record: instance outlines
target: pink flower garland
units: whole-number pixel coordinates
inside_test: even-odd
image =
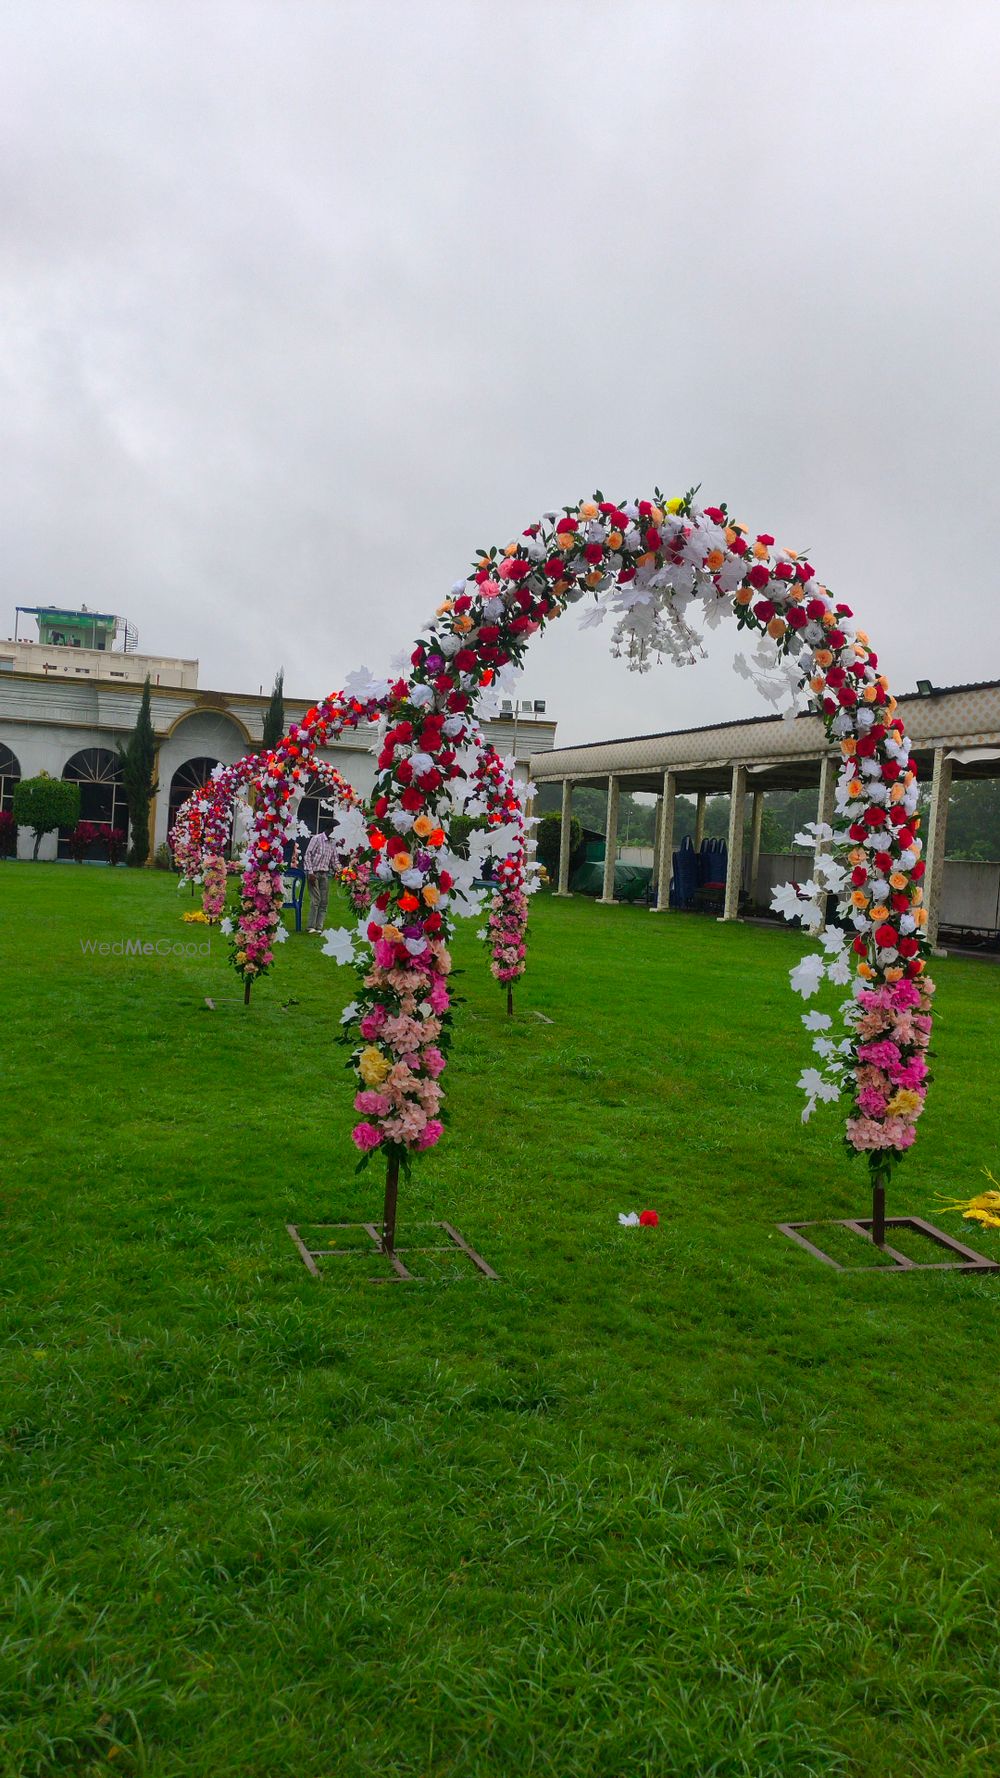
[[[685,654],[692,633],[671,602],[681,587],[688,607],[699,599],[712,622],[720,605],[733,611],[741,627],[757,632],[811,697],[834,742],[873,764],[851,782],[849,815],[863,885],[880,894],[883,875],[892,898],[882,906],[866,893],[864,911],[855,905],[855,956],[867,989],[891,988],[923,977],[925,944],[916,774],[884,675],[866,637],[850,625],[851,612],[818,584],[809,562],[730,521],[725,506],[696,508],[691,496],[665,501],[658,491],[652,500],[617,504],[596,496],[529,526],[514,542],[478,557],[466,582],[457,583],[412,651],[410,675],[356,697],[338,693],[309,711],[270,756],[251,836],[234,961],[247,977],[267,966],[280,902],[280,863],[297,763],[348,727],[385,718],[365,857],[377,882],[366,933],[372,950],[360,966],[361,988],[351,1014],[358,1085],[354,1140],[364,1154],[381,1148],[405,1158],[437,1142],[442,1132],[440,1075],[448,1043],[451,904],[458,866],[447,844],[462,743],[478,745],[475,704],[499,668],[520,663],[529,639],[587,592],[623,613],[613,638],[643,668],[651,651]],[[907,1015],[922,1041],[897,1046],[908,1087],[853,1049],[855,1104],[847,1139],[860,1149],[896,1156],[909,1144],[906,1092],[919,1097],[923,1083],[912,1064],[929,1032],[895,998],[875,1010],[888,1018],[887,1038]],[[521,917],[514,876],[508,922],[499,908],[494,960],[502,969],[523,964],[514,935]],[[930,984],[921,984],[919,1018],[929,1021]]]

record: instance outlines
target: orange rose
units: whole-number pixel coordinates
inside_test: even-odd
[[[713,549],[708,554],[707,559],[707,565],[710,570],[715,571],[719,569],[724,565],[725,559],[725,555],[723,551],[719,549]]]
[[[438,887],[432,884],[428,884],[423,887],[422,892],[423,899],[426,905],[433,907],[438,903],[440,893]],[[413,905],[417,905],[415,901]]]
[[[433,824],[427,815],[419,815],[415,820],[413,824],[413,832],[420,838],[426,838],[433,830]]]
[[[609,534],[607,541],[609,547],[612,551],[616,551],[620,549],[623,541],[623,536],[621,532],[613,529]]]
[[[778,616],[776,616],[767,623],[767,633],[778,642],[782,638],[785,633],[787,626],[785,620]]]

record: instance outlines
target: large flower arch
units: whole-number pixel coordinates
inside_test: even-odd
[[[253,977],[267,958],[280,904],[280,863],[297,765],[312,750],[359,723],[377,723],[382,746],[363,838],[376,892],[356,940],[345,937],[338,960],[355,962],[361,985],[346,1015],[358,1079],[354,1141],[364,1155],[385,1152],[392,1172],[443,1135],[441,1081],[450,1034],[449,939],[454,916],[469,911],[474,871],[448,844],[451,824],[484,774],[485,745],[479,726],[499,672],[519,666],[531,637],[590,592],[596,603],[588,622],[615,614],[611,648],[641,672],[658,656],[692,660],[700,639],[691,621],[698,615],[712,628],[729,612],[758,642],[752,675],[787,685],[791,698],[812,704],[841,756],[836,805],[845,827],[812,836],[832,849],[816,858],[816,882],[784,893],[783,912],[819,933],[825,899],[833,890],[853,940],[837,927],[822,931],[823,949],[792,970],[792,985],[809,998],[825,979],[849,986],[852,954],[858,980],[843,1008],[847,1032],[835,1041],[824,1013],[805,1014],[820,1064],[802,1072],[809,1103],[852,1095],[846,1138],[882,1177],[912,1143],[924,1099],[932,985],[926,978],[920,825],[916,768],[888,683],[869,640],[799,554],[731,520],[725,506],[697,507],[692,494],[666,501],[658,490],[651,499],[617,504],[598,494],[530,525],[508,545],[481,551],[418,638],[406,673],[380,682],[364,672],[308,712],[277,745],[262,776],[242,887],[241,929],[249,935],[233,956],[240,973]],[[521,831],[516,815],[500,833],[507,857],[517,857]]]

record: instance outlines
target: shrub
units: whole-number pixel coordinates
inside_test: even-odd
[[[117,865],[123,857],[127,843],[127,833],[125,829],[106,827],[104,833],[109,865]]]
[[[12,813],[8,811],[0,811],[0,859],[16,857],[18,828],[17,823]]]
[[[82,863],[87,853],[96,841],[102,838],[106,830],[103,826],[86,820],[80,820],[67,838],[67,845],[71,858],[78,863]]]
[[[35,836],[33,858],[37,859],[41,839],[45,834],[61,827],[73,828],[79,822],[80,790],[79,784],[52,778],[43,772],[34,778],[22,779],[14,789],[13,812],[15,822],[32,830]]]
[[[543,817],[536,831],[537,857],[546,870],[550,878],[557,882],[558,878],[562,823],[560,814],[554,813]],[[584,842],[583,830],[580,821],[572,816],[570,826],[570,868],[574,867],[582,855]]]
[[[173,858],[169,847],[166,842],[162,842],[155,851],[154,862],[155,868],[168,871],[173,869]]]

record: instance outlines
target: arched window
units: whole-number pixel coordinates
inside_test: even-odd
[[[195,790],[199,789],[209,778],[212,772],[220,762],[214,757],[195,757],[184,762],[174,773],[171,780],[169,793],[168,832],[172,829],[179,808]]]
[[[22,775],[19,761],[12,751],[4,745],[0,743],[0,811],[11,811],[12,807],[14,790]]]
[[[128,827],[128,808],[121,777],[121,768],[117,755],[106,748],[88,748],[72,756],[63,768],[62,779],[80,783],[80,820],[103,824],[126,831]],[[59,857],[70,857],[67,842],[70,829],[60,829],[58,851]]]
[[[332,792],[313,775],[308,782],[298,808],[298,817],[309,829],[311,833],[331,831],[336,810]],[[324,801],[328,803],[328,807],[322,807]]]

